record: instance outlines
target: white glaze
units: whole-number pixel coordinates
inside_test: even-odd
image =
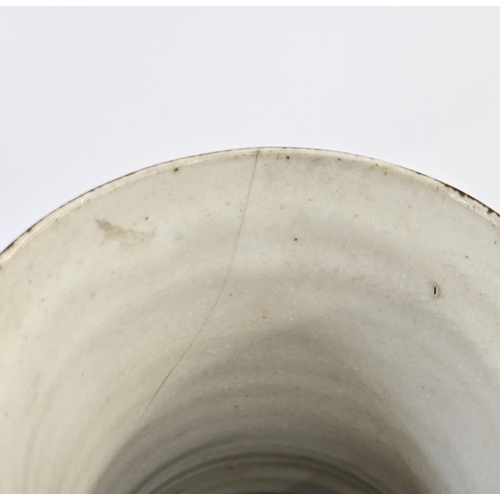
[[[479,203],[438,182],[393,165],[352,155],[312,150],[263,148],[217,153],[175,161],[145,169],[94,190],[49,215],[0,255],[0,492],[152,491],[171,475],[214,457],[242,453],[293,453],[333,463],[385,491],[500,492],[500,217]]]

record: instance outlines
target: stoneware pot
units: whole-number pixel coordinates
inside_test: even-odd
[[[14,492],[500,492],[500,216],[462,192],[411,171],[364,157],[316,150],[261,148],[216,153],[166,163],[136,172],[87,193],[44,218],[0,255],[0,491]]]

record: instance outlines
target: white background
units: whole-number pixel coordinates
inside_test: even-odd
[[[100,184],[149,165],[189,155],[224,149],[257,146],[295,146],[331,149],[366,155],[399,164],[455,185],[500,212],[500,163],[497,152],[500,141],[500,9],[331,8],[327,9],[68,9],[0,9],[0,250],[40,218],[67,201]]]

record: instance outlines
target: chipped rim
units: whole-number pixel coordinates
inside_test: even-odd
[[[239,148],[207,153],[171,160],[140,169],[105,183],[86,192],[69,201],[40,219],[5,248],[0,254],[0,270],[10,261],[19,250],[25,246],[38,234],[53,223],[78,207],[96,198],[134,181],[154,175],[164,170],[170,170],[181,166],[192,165],[204,160],[237,155],[258,153],[260,151],[278,151],[282,153],[289,151],[295,154],[321,155],[335,159],[360,161],[375,167],[389,169],[435,188],[443,194],[451,198],[475,212],[492,223],[496,228],[500,228],[500,214],[483,203],[461,190],[427,175],[402,166],[365,156],[317,148],[283,147],[254,147],[252,148]]]

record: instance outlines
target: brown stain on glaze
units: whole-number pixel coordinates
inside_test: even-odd
[[[109,221],[100,219],[94,219],[97,225],[104,233],[106,238],[116,241],[123,241],[127,240],[144,241],[145,239],[149,239],[154,236],[154,230],[152,233],[148,233],[129,229],[125,229],[121,227],[111,223]]]
[[[458,194],[462,197],[471,199],[482,205],[487,209],[488,213],[495,213],[492,209],[488,207],[478,200],[469,195],[463,191],[442,181],[438,181],[440,182],[445,186]]]
[[[122,239],[127,237],[131,230],[126,230],[107,221],[103,220],[95,219],[98,226],[105,234],[107,238],[114,239]]]

